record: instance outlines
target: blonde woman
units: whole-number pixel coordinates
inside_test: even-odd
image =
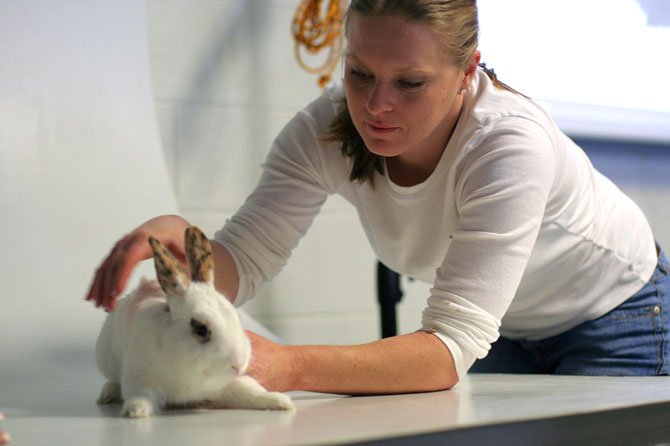
[[[213,238],[220,290],[238,306],[253,296],[259,284],[277,274],[329,195],[340,194],[356,208],[377,257],[395,271],[433,284],[419,331],[359,345],[278,345],[250,332],[255,355],[247,372],[273,390],[305,390],[354,394],[372,394],[428,391],[452,388],[467,371],[615,375],[667,375],[669,318],[668,265],[641,210],[611,182],[595,170],[585,155],[536,103],[506,86],[480,64],[476,2],[472,0],[352,0],[346,18],[345,74],[342,84],[329,89],[290,121],[274,142],[258,186],[240,210]],[[146,222],[119,241],[97,272],[87,299],[111,310],[135,263],[151,256],[146,238],[151,233],[183,257],[183,230],[190,224],[178,216],[163,216]]]

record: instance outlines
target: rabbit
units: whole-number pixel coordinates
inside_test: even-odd
[[[123,403],[121,415],[136,418],[148,417],[168,405],[185,405],[204,402],[231,408],[294,410],[294,405],[290,397],[282,393],[266,391],[254,378],[244,375],[251,356],[251,344],[241,325],[238,313],[231,303],[214,288],[213,262],[210,242],[197,227],[192,226],[185,231],[185,251],[191,273],[190,278],[184,266],[154,237],[149,237],[158,281],[143,278],[136,290],[120,300],[118,308],[107,316],[96,344],[96,360],[98,368],[107,380],[98,399],[99,404]]]

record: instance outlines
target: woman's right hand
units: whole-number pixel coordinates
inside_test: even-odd
[[[151,219],[126,235],[118,241],[96,271],[86,299],[94,303],[98,307],[102,307],[107,311],[113,311],[118,297],[123,291],[132,272],[138,263],[152,257],[152,252],[147,240],[150,235],[158,239],[181,261],[185,261],[184,246],[184,231],[190,224],[184,219],[175,215],[166,215]]]

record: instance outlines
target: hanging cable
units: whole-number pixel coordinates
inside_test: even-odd
[[[345,0],[328,0],[327,10],[322,8],[322,0],[301,0],[294,17],[292,25],[292,32],[295,42],[295,56],[298,63],[307,73],[320,74],[318,85],[323,89],[330,80],[333,72],[339,61],[343,46],[343,15],[345,8]],[[303,51],[313,55],[327,48],[328,54],[324,63],[316,67],[310,66],[304,61]]]

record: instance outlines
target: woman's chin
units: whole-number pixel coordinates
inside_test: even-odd
[[[393,157],[398,155],[403,151],[398,148],[398,144],[395,142],[375,140],[364,139],[367,149],[372,153],[379,156],[386,157]]]

